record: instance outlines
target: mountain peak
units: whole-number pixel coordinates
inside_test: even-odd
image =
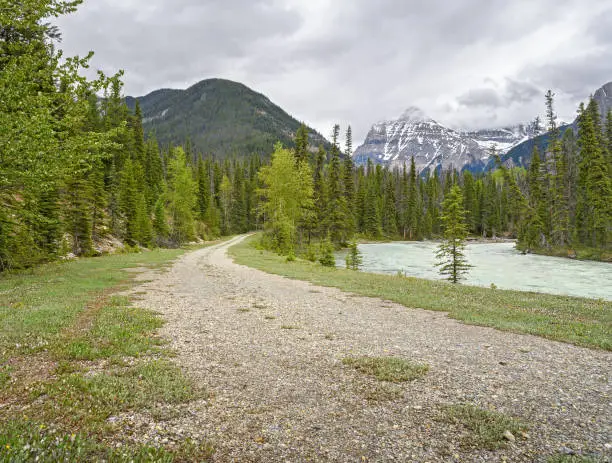
[[[402,114],[399,119],[400,121],[415,122],[422,122],[431,121],[431,119],[427,117],[423,111],[419,108],[415,106],[411,106],[405,110]]]

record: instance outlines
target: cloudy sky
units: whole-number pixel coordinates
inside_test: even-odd
[[[612,1],[606,0],[141,0],[86,0],[77,13],[59,20],[64,37],[61,47],[70,55],[96,51],[92,66],[108,73],[124,68],[126,94],[138,96],[159,88],[185,88],[205,78],[218,77],[239,81],[262,93],[296,117],[328,135],[333,124],[352,125],[358,142],[363,139],[372,123],[397,117],[409,106],[417,106],[442,123],[457,128],[482,128],[529,121],[543,112],[543,93],[550,87],[557,95],[557,108],[561,119],[572,120],[577,104],[603,84],[612,80]]]

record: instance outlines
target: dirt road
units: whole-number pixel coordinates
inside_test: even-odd
[[[611,353],[463,324],[447,318],[444,313],[409,308],[377,299],[366,298],[279,277],[234,264],[226,255],[227,248],[239,239],[184,255],[167,273],[143,275],[148,280],[133,290],[143,295],[138,304],[161,312],[167,323],[161,332],[178,352],[177,362],[211,394],[209,398],[193,404],[183,413],[143,425],[153,437],[156,433],[178,439],[190,436],[209,438],[217,447],[215,461],[301,462],[306,461],[354,462],[359,461],[544,461],[555,452],[595,452],[603,458],[612,451],[612,411],[610,389]],[[470,403],[518,418],[530,426],[528,432],[503,449],[492,451],[464,448],[464,438],[469,430],[444,421],[444,405]],[[379,382],[342,364],[345,356],[393,356],[428,364],[431,371],[422,379],[397,386]]]

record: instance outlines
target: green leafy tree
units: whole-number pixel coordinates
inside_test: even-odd
[[[168,189],[166,194],[171,226],[170,236],[176,244],[182,244],[191,240],[195,237],[194,220],[194,216],[193,212],[196,204],[196,185],[191,172],[187,164],[185,153],[181,147],[173,149],[172,158],[169,163],[168,168]]]
[[[287,255],[295,250],[297,227],[305,211],[312,207],[313,188],[312,173],[307,162],[296,165],[294,154],[279,143],[275,149],[270,166],[263,166],[258,174],[263,186],[260,192],[264,199],[262,207],[266,220],[266,227],[267,233],[272,239],[274,248],[279,252]]]

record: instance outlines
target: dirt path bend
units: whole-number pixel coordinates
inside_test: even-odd
[[[187,416],[171,417],[150,427],[177,436],[205,436],[217,446],[215,461],[257,462],[458,461],[544,461],[555,452],[596,452],[605,462],[612,450],[611,353],[463,324],[447,318],[444,313],[407,308],[378,299],[361,297],[272,275],[234,264],[226,255],[227,248],[244,238],[238,237],[226,243],[187,254],[168,271],[134,289],[140,293],[147,291],[138,304],[161,312],[168,323],[162,331],[178,353],[177,362],[210,392],[210,399],[192,405]],[[462,445],[466,429],[440,421],[445,404],[471,403],[519,418],[531,426],[526,436],[498,451],[471,450]],[[395,387],[369,378],[342,364],[343,357],[350,356],[397,356],[431,365],[425,378]]]

